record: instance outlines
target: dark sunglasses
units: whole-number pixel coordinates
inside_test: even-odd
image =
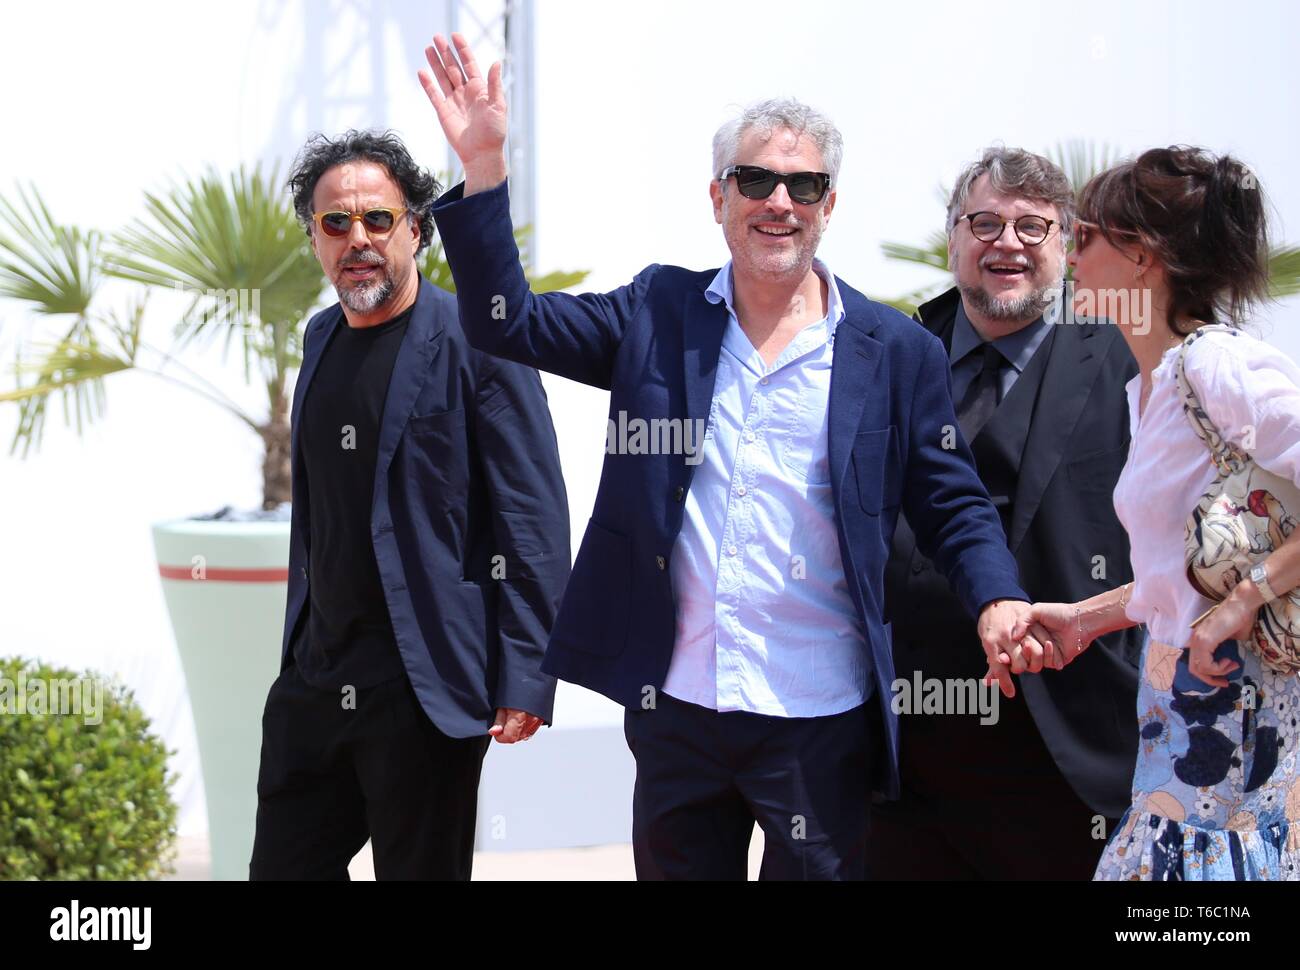
[[[724,170],[720,177],[722,181],[734,175],[738,191],[747,199],[760,200],[768,198],[779,184],[785,185],[790,198],[797,203],[809,205],[821,202],[830,187],[831,177],[828,173],[809,172],[777,173],[761,167],[749,165],[733,165]]]
[[[1076,219],[1074,225],[1074,251],[1077,255],[1082,252],[1094,237],[1101,235],[1099,224]],[[1110,228],[1109,232],[1119,235],[1128,236],[1135,238],[1140,238],[1139,234],[1133,231]]]
[[[361,221],[367,232],[374,235],[382,235],[391,231],[399,217],[406,212],[406,208],[387,208],[377,207],[358,213],[336,210],[315,213],[313,217],[318,227],[327,235],[333,237],[342,237],[350,234],[353,221]]]

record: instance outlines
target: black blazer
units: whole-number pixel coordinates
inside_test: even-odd
[[[1139,371],[1117,327],[1094,322],[1053,325],[1038,354],[1045,354],[1037,394],[1021,393],[1015,398],[1030,410],[1014,417],[1027,432],[1014,488],[1007,543],[1018,564],[1022,584],[1035,601],[1079,601],[1132,580],[1127,536],[1113,509],[1113,490],[1128,453],[1130,434],[1125,384]],[[1136,698],[1141,639],[1138,627],[1102,637],[1064,671],[1022,676],[1017,680],[1037,727],[1057,766],[1082,800],[1098,812],[1114,819],[1129,807],[1137,747]],[[930,570],[910,545],[910,529],[900,528],[888,567],[887,599],[893,621],[896,669],[935,671],[941,676],[979,676],[985,664],[972,619],[932,606],[946,597],[942,577]],[[960,295],[956,287],[918,309],[917,320],[949,346]],[[1001,409],[979,435],[1007,433]]]
[[[568,506],[549,409],[537,371],[472,350],[460,328],[455,297],[423,280],[392,374],[383,412],[371,513],[372,541],[400,654],[422,707],[441,732],[455,738],[485,734],[497,707],[519,708],[551,721],[555,681],[539,669],[570,567]],[[292,517],[287,605],[281,668],[289,666],[291,635],[307,604],[309,506],[296,417],[325,347],[344,319],[337,303],[313,317],[304,334],[303,363],[294,392],[292,434]]]

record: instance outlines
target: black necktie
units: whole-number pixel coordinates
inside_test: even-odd
[[[972,441],[997,407],[1000,394],[1000,370],[1003,358],[1000,352],[991,342],[984,342],[982,346],[981,368],[969,386],[956,411],[962,433],[968,443]]]

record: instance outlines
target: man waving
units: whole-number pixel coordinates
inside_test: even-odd
[[[630,440],[607,451],[597,500],[547,650],[543,670],[605,694],[626,706],[625,734],[637,763],[633,843],[639,878],[745,878],[747,847],[756,821],[767,837],[761,876],[792,879],[862,878],[871,780],[891,792],[897,789],[896,722],[889,701],[893,669],[881,606],[883,571],[900,506],[979,624],[986,654],[993,659],[1027,605],[997,517],[956,428],[943,349],[936,339],[901,314],[864,298],[814,256],[834,209],[842,138],[827,118],[797,101],[764,101],[721,129],[714,138],[713,211],[732,255],[727,265],[701,273],[655,264],[613,292],[578,296],[530,294],[511,233],[504,150],[506,111],[498,64],[484,78],[463,38],[453,34],[456,50],[436,36],[420,79],[466,172],[466,182],[439,199],[434,214],[456,282],[462,324],[473,346],[611,392],[610,420],[660,430],[651,448]]]

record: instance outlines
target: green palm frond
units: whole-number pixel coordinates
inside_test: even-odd
[[[455,283],[440,240],[436,237],[420,260],[419,268],[422,275],[435,285],[451,293],[455,293]],[[530,289],[536,294],[566,289],[581,284],[587,277],[590,271],[556,271],[541,275],[527,274]],[[528,265],[528,250],[532,237],[531,227],[523,226],[514,230],[514,237],[524,265]]]
[[[61,225],[55,221],[36,188],[19,186],[17,203],[0,196],[0,295],[29,303],[36,312],[47,315],[73,314],[80,315],[87,313],[99,282],[100,272],[100,237],[98,233]]]
[[[881,249],[886,258],[940,270],[946,273],[949,264],[947,234],[942,231],[934,231],[928,236],[926,245],[921,246],[892,242],[883,243]],[[872,297],[909,315],[915,314],[917,307],[936,296],[951,284],[946,276],[939,280],[897,297]]]
[[[550,273],[541,275],[529,275],[529,281],[530,289],[535,293],[543,293],[568,289],[582,283],[589,276],[589,271],[555,271]]]
[[[935,230],[927,239],[926,245],[922,246],[888,242],[882,244],[882,252],[887,258],[936,268],[947,271],[948,267],[948,246],[947,233]]]
[[[556,271],[538,276],[530,271],[527,276],[531,290],[535,293],[542,293],[566,289],[580,284],[589,276],[589,271],[579,270],[575,271]],[[524,225],[515,230],[514,237],[525,267],[531,264],[531,249],[534,239],[534,235],[531,225]]]
[[[888,298],[884,297],[872,297],[878,301],[886,304],[910,316],[914,315],[918,307],[936,297],[949,288],[950,284],[946,279],[917,289],[897,297]]]
[[[1046,153],[1047,157],[1063,170],[1077,197],[1087,183],[1096,175],[1112,167],[1119,161],[1120,153],[1107,143],[1098,144],[1084,139],[1071,139],[1057,144]]]
[[[1300,247],[1274,247],[1270,252],[1269,260],[1270,294],[1275,300],[1300,294]]]
[[[214,172],[172,187],[162,195],[146,194],[146,215],[113,237],[107,269],[112,275],[152,287],[181,292],[190,299],[189,311],[175,329],[181,347],[195,338],[221,336],[227,346],[238,335],[242,340],[246,373],[254,357],[275,366],[299,362],[290,345],[290,336],[320,298],[325,282],[289,201],[279,187],[276,173],[241,169],[226,180]]]
[[[445,255],[440,236],[435,235],[433,240],[420,259],[419,266],[420,273],[434,285],[449,292],[454,294],[456,290],[450,267]]]
[[[0,391],[0,402],[15,402],[19,408],[19,420],[11,446],[11,454],[20,452],[25,458],[42,440],[49,401],[54,397],[60,397],[65,422],[82,431],[85,425],[102,415],[105,403],[103,380],[108,375],[133,368],[141,346],[140,338],[145,302],[139,299],[122,318],[115,313],[97,321],[85,316],[78,317],[60,339],[48,345],[38,344],[33,348],[39,353],[29,362],[19,355],[14,358],[14,390]]]

